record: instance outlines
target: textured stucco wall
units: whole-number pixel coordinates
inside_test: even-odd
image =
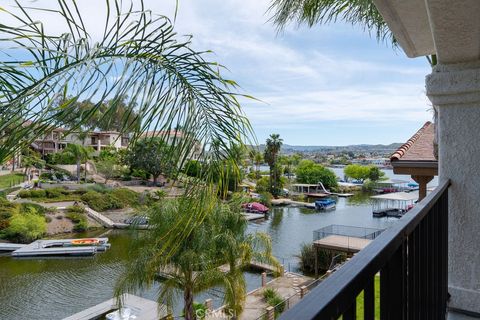
[[[466,64],[450,66],[439,66],[434,69],[431,75],[427,76],[427,95],[438,108],[439,159],[439,173],[440,179],[450,179],[451,183],[449,207],[449,292],[451,296],[449,307],[480,313],[480,158],[480,62]]]

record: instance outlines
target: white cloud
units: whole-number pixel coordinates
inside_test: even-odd
[[[267,10],[270,0],[181,0],[175,26],[179,34],[194,34],[193,45],[199,49],[212,49],[216,54],[211,57],[230,68],[225,76],[237,80],[245,92],[265,102],[244,101],[245,110],[255,127],[275,126],[280,125],[301,127],[302,123],[324,120],[343,120],[372,122],[425,120],[430,119],[428,102],[424,94],[424,76],[428,71],[427,63],[410,63],[402,53],[387,55],[388,50],[380,46],[369,54],[361,45],[348,43],[348,36],[358,42],[362,41],[361,37],[343,26],[311,29],[290,29],[281,35],[277,35],[275,28],[268,20]],[[98,33],[102,30],[105,11],[96,0],[78,1],[88,27]],[[145,7],[157,13],[173,17],[176,0],[165,1],[145,0]],[[51,29],[63,29],[57,22],[48,20]],[[49,0],[40,0],[35,5],[52,4]],[[367,38],[365,44],[371,45]]]

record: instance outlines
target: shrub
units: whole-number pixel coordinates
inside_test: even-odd
[[[61,198],[64,193],[65,189],[59,188],[50,188],[52,189],[48,189],[44,192],[46,192],[46,197],[51,199],[54,198]]]
[[[270,189],[270,178],[268,177],[263,177],[259,179],[258,179],[256,183],[256,192],[260,193],[269,191]]]
[[[262,192],[261,194],[260,192],[260,197],[259,202],[268,207],[271,207],[271,201],[273,197],[269,192]]]
[[[88,230],[88,222],[85,218],[85,220],[82,220],[74,225],[73,230],[75,232],[83,232],[87,230]]]
[[[139,194],[136,192],[132,190],[125,188],[116,188],[111,191],[111,194],[115,197],[120,201],[122,202],[123,206],[129,206],[133,207],[139,205]]]
[[[66,208],[66,210],[68,213],[72,213],[85,214],[85,212],[86,212],[84,207],[78,205],[74,205]]]
[[[46,223],[45,218],[37,214],[29,212],[31,213],[18,214],[14,214],[11,218],[9,222],[9,227],[5,231],[8,238],[16,241],[23,242],[30,242],[35,240],[43,236],[46,232]]]
[[[143,170],[139,169],[133,169],[131,175],[132,177],[136,177],[144,180],[148,180],[150,178],[150,174]]]
[[[263,292],[263,296],[266,302],[271,306],[275,308],[275,315],[276,317],[281,313],[284,311],[285,305],[284,299],[280,296],[276,290],[271,288],[266,288]]]
[[[30,191],[26,190],[21,190],[17,195],[21,198],[29,198],[30,196]]]
[[[272,298],[276,296],[277,294],[276,290],[272,288],[266,288],[263,292],[263,296],[266,301],[267,301]]]
[[[111,209],[119,209],[124,207],[122,202],[116,197],[109,193],[104,194],[93,191],[89,191],[81,196],[81,200],[88,204],[88,206],[94,210],[99,211],[103,211]]]
[[[34,190],[30,190],[30,198],[42,198],[46,197],[46,191],[42,189],[36,189]]]
[[[66,208],[66,218],[70,219],[74,224],[73,231],[78,232],[82,232],[87,230],[88,228],[88,220],[85,214],[85,210],[83,207],[79,206],[71,206]]]
[[[38,204],[34,203],[21,203],[20,205],[19,212],[22,213],[32,213],[43,216],[46,212],[48,210],[44,207]]]

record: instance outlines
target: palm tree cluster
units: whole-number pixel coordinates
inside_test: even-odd
[[[245,295],[245,282],[243,270],[252,259],[269,263],[279,266],[272,254],[270,239],[264,234],[246,234],[247,222],[240,213],[241,198],[236,198],[227,203],[219,201],[216,197],[204,194],[205,200],[185,196],[172,200],[161,201],[149,211],[151,230],[147,233],[137,233],[130,252],[135,258],[130,259],[125,276],[118,281],[115,295],[119,296],[123,293],[151,287],[160,276],[161,285],[158,299],[160,304],[165,304],[171,315],[175,296],[182,295],[184,302],[184,317],[189,320],[196,319],[194,307],[194,295],[215,286],[224,287],[224,300],[227,306],[228,313],[238,316],[242,312]],[[192,215],[199,206],[206,213],[202,223],[196,226],[185,238],[178,235],[176,231],[183,227],[178,224],[184,218],[196,219]],[[167,239],[176,239],[173,242]]]
[[[281,168],[278,162],[278,155],[280,151],[281,147],[283,143],[283,139],[280,138],[279,134],[271,134],[269,138],[266,141],[266,147],[264,153],[264,159],[268,164],[270,168],[270,193],[275,196],[277,196],[280,194],[279,181],[281,177]]]

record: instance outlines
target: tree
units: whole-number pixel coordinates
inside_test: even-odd
[[[241,270],[252,257],[267,262],[276,262],[271,255],[271,247],[268,239],[246,233],[246,222],[239,212],[239,207],[223,203],[210,193],[192,197],[182,196],[176,199],[160,201],[149,212],[149,221],[151,228],[148,233],[139,233],[132,244],[131,253],[134,257],[128,263],[125,274],[118,282],[116,288],[116,295],[126,292],[133,292],[138,289],[150,287],[160,269],[164,276],[158,298],[159,302],[165,304],[171,311],[173,302],[171,298],[178,289],[183,290],[185,319],[195,319],[193,300],[194,294],[218,285],[223,285],[226,289],[225,299],[228,304],[239,310],[239,302],[244,299],[245,283]],[[194,218],[199,211],[205,212],[205,219],[190,232],[187,238],[181,238],[176,231],[184,227],[178,224],[183,219]],[[226,263],[232,266],[225,275],[218,267]],[[163,254],[162,246],[173,247],[170,254]],[[174,242],[166,241],[173,237]],[[208,197],[202,201],[201,197]]]
[[[77,182],[80,183],[81,177],[80,173],[81,167],[82,162],[85,162],[85,171],[87,171],[87,162],[94,150],[90,147],[85,147],[81,145],[72,143],[67,145],[63,152],[67,155],[73,157],[75,160],[77,167]]]
[[[38,137],[63,123],[68,123],[69,130],[77,130],[84,126],[100,112],[102,116],[100,127],[113,125],[122,132],[132,131],[134,140],[147,128],[167,131],[179,126],[187,135],[174,143],[178,150],[192,150],[199,140],[205,147],[206,163],[218,164],[215,159],[223,158],[230,153],[229,145],[221,145],[215,153],[208,149],[213,140],[233,141],[242,144],[252,133],[252,129],[240,107],[235,81],[222,77],[223,68],[209,59],[213,56],[205,50],[197,51],[191,48],[190,37],[178,37],[170,20],[162,14],[154,14],[145,7],[142,0],[132,2],[130,6],[125,6],[121,0],[108,0],[102,28],[92,36],[79,2],[71,0],[60,0],[53,6],[43,7],[39,4],[25,5],[18,3],[14,6],[1,8],[0,17],[5,23],[0,25],[5,58],[0,65],[3,85],[0,85],[0,94],[3,98],[0,103],[0,162],[4,161],[22,146],[28,146]],[[129,115],[141,117],[141,126],[130,127]],[[177,153],[176,163],[185,161],[189,154]],[[214,169],[203,170],[208,177]],[[86,104],[79,112],[78,103]],[[165,143],[169,137],[161,136]]]
[[[45,164],[45,161],[40,158],[40,155],[35,152],[30,150],[31,149],[24,149],[21,157],[21,161],[22,165],[25,169],[25,175],[27,175],[28,182],[30,182],[31,178],[31,169],[34,168],[40,169],[44,168]]]
[[[138,169],[143,170],[153,176],[153,184],[156,186],[159,175],[163,173],[164,174],[170,172],[175,165],[171,161],[173,151],[171,146],[166,145],[161,139],[156,137],[154,138],[147,138],[138,140],[129,151],[126,157],[126,161],[132,169]]]
[[[256,171],[260,171],[260,166],[263,162],[264,161],[263,156],[259,151],[256,151],[255,154],[254,160],[256,168]]]
[[[365,180],[369,178],[371,168],[368,166],[364,166],[356,164],[352,164],[347,166],[344,168],[344,173],[346,177],[363,182]]]
[[[336,177],[334,172],[326,168],[319,164],[314,163],[312,160],[302,160],[297,167],[295,173],[296,171],[297,181],[300,183],[313,184],[317,184],[320,182],[327,188],[332,188],[337,186],[337,182]]]
[[[278,181],[280,177],[281,173],[280,174],[280,169],[277,163],[278,159],[278,154],[280,151],[283,141],[278,134],[271,134],[269,138],[266,141],[266,147],[264,153],[264,159],[268,164],[270,168],[270,192],[275,196],[279,196],[280,192],[278,185]]]
[[[375,166],[371,166],[370,169],[368,177],[368,179],[374,182],[375,182],[382,179],[385,175],[385,173]]]
[[[102,174],[105,179],[104,183],[107,184],[108,180],[114,177],[120,175],[121,171],[117,162],[114,158],[103,158],[95,162],[95,166],[98,173]]]
[[[232,311],[233,315],[232,319],[237,319],[243,310],[243,306],[246,295],[246,285],[243,273],[244,269],[249,266],[252,260],[267,263],[276,266],[280,271],[280,265],[277,260],[273,257],[272,252],[271,240],[266,233],[257,233],[253,234],[247,232],[248,222],[241,214],[241,205],[244,199],[239,198],[235,198],[228,204],[221,204],[216,208],[214,224],[217,228],[214,234],[216,243],[218,258],[224,261],[229,267],[223,279],[223,285],[225,288],[225,295],[224,299],[227,306],[227,310]]]

